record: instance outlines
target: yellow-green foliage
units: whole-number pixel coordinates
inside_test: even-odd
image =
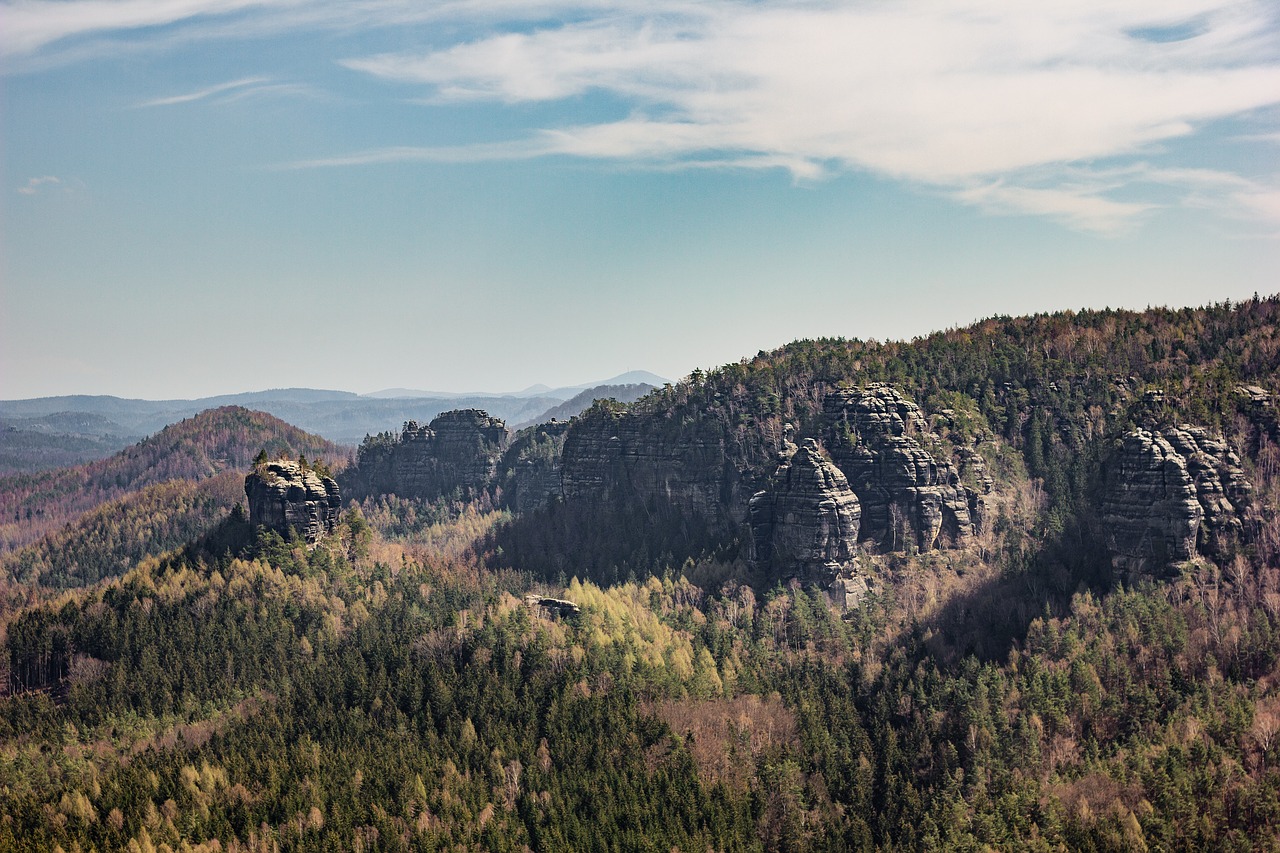
[[[621,665],[628,671],[638,668],[665,672],[691,692],[700,695],[718,695],[723,689],[722,678],[710,653],[704,648],[696,653],[689,633],[675,628],[663,621],[654,609],[655,603],[664,610],[673,605],[673,582],[650,578],[642,584],[628,583],[606,589],[574,578],[564,595],[582,608],[580,619],[581,634],[586,644],[604,648],[613,647],[621,653]]]

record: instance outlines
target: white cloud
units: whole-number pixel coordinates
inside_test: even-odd
[[[213,96],[237,90],[243,90],[247,87],[260,88],[260,84],[267,82],[267,78],[259,77],[249,77],[223,83],[208,87],[192,92],[153,99],[138,103],[138,107],[151,107],[183,104],[206,99]]]
[[[714,4],[658,16],[625,4],[615,15],[523,33],[503,33],[423,54],[390,54],[347,60],[347,67],[382,78],[431,86],[435,100],[513,103],[559,100],[603,90],[634,106],[628,119],[549,130],[541,137],[554,153],[654,164],[783,166],[806,178],[841,170],[867,171],[954,190],[957,197],[985,208],[1055,215],[1076,227],[1108,233],[1156,208],[1155,201],[1113,199],[1114,180],[1047,186],[1020,185],[1025,173],[1122,158],[1156,156],[1160,144],[1192,136],[1209,123],[1280,103],[1280,54],[1273,11],[1267,3],[1222,0],[1023,2],[1012,0],[901,0],[850,5],[832,3]],[[1143,36],[1164,27],[1176,41]],[[1150,184],[1160,173],[1149,170],[1142,177]]]
[[[1134,226],[1136,218],[1155,209],[1156,205],[1150,203],[1117,201],[1108,198],[1096,187],[1065,187],[1043,188],[1009,185],[997,182],[962,189],[955,192],[955,197],[993,213],[1026,214],[1049,216],[1077,229],[1111,236],[1126,232]]]
[[[108,36],[105,50],[154,38],[229,38],[306,28],[357,31],[443,21],[450,27],[430,27],[429,39],[462,32],[440,49],[350,58],[342,65],[378,79],[422,85],[431,103],[488,102],[500,105],[563,101],[602,91],[616,100],[628,117],[541,128],[505,143],[447,148],[382,148],[291,165],[334,166],[415,159],[454,162],[561,155],[616,161],[653,168],[786,168],[800,181],[847,172],[874,173],[941,190],[982,209],[1053,216],[1081,229],[1113,233],[1166,205],[1219,203],[1270,217],[1267,187],[1196,183],[1174,174],[1178,142],[1213,133],[1215,121],[1249,116],[1256,137],[1275,137],[1280,90],[1280,11],[1272,0],[940,0],[717,0],[178,0],[0,0],[0,55],[32,59]],[[146,102],[150,107],[215,97],[249,97],[259,83],[233,83]]]
[[[272,5],[272,0],[26,0],[3,3],[3,33],[0,37],[0,55],[20,55],[32,53],[64,38],[96,33],[166,25],[200,16],[219,15]],[[275,0],[276,5],[286,5],[288,1]]]
[[[32,196],[38,194],[45,187],[54,187],[62,184],[62,181],[57,176],[45,176],[33,177],[29,178],[26,184],[16,190],[20,194]]]

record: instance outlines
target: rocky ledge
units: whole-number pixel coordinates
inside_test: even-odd
[[[245,490],[248,501],[251,525],[261,526],[287,536],[291,529],[312,545],[335,529],[341,506],[339,487],[335,481],[293,461],[279,460],[258,465],[245,478]]]

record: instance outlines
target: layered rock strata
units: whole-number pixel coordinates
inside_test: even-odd
[[[841,471],[823,456],[815,439],[805,439],[791,457],[781,461],[769,487],[750,498],[748,515],[753,539],[755,561],[758,565],[771,567],[778,575],[797,577],[804,581],[829,584],[841,576],[850,574],[855,560],[861,513],[859,502]]]
[[[1219,438],[1198,427],[1184,425],[1157,432],[1140,428],[1124,436],[1107,472],[1107,485],[1100,517],[1115,567],[1132,574],[1166,575],[1172,566],[1198,555],[1223,557],[1247,538],[1253,490],[1240,465],[1239,457]]]
[[[883,549],[900,550],[912,545],[924,551],[946,545],[963,546],[975,533],[973,513],[981,503],[961,483],[959,474],[949,461],[934,458],[915,437],[927,434],[927,425],[918,406],[887,385],[876,383],[862,389],[844,389],[830,393],[824,400],[824,416],[827,426],[827,444],[833,459],[857,495],[862,507],[862,538],[876,541]]]
[[[565,439],[561,475],[564,501],[662,502],[683,512],[723,526],[742,521],[733,510],[738,504],[738,470],[731,464],[724,436],[719,431],[692,429],[686,434],[661,434],[649,428],[651,423],[616,406],[598,404],[575,420]]]
[[[261,526],[287,536],[291,530],[312,545],[332,531],[337,523],[341,506],[339,487],[333,479],[289,460],[279,460],[259,465],[246,476],[245,485],[251,525]]]
[[[506,445],[508,435],[503,420],[491,417],[483,410],[470,409],[445,412],[433,419],[428,426],[422,427],[412,421],[405,425],[398,448],[393,456],[392,470],[397,494],[403,497],[435,498],[457,490],[477,492],[487,487],[495,473],[497,461]]]

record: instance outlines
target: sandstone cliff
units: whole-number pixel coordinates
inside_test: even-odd
[[[655,429],[654,419],[634,414],[615,403],[598,403],[573,422],[565,441],[561,473],[564,498],[568,504],[577,501],[648,502],[658,499],[678,509],[727,528],[741,523],[745,514],[745,502],[740,493],[740,474],[733,462],[724,433],[716,425],[690,423],[688,430],[662,423],[663,430]]]
[[[566,437],[570,424],[566,421],[554,421],[524,429],[513,439],[501,461],[503,498],[504,503],[515,512],[522,513],[533,511],[563,496],[561,477],[561,461]]]
[[[1116,567],[1131,574],[1165,575],[1176,563],[1198,556],[1223,557],[1247,537],[1246,525],[1251,511],[1252,487],[1241,468],[1238,456],[1219,438],[1198,427],[1185,425],[1156,432],[1140,428],[1125,435],[1109,467],[1101,517],[1105,538]]]
[[[312,545],[333,530],[338,520],[341,504],[339,487],[333,479],[289,460],[279,460],[258,465],[244,478],[251,525],[265,527],[287,536],[291,529]]]
[[[343,475],[352,496],[359,499],[369,495],[389,493],[408,498],[433,499],[459,491],[472,496],[494,485],[497,464],[509,440],[504,422],[481,410],[469,409],[442,413],[424,427],[413,421],[407,422],[399,436],[388,434],[366,439],[359,452],[356,465]]]
[[[837,390],[825,397],[823,411],[832,459],[845,475],[862,505],[862,538],[876,541],[881,547],[896,551],[912,544],[922,550],[967,543],[975,533],[974,511],[979,507],[978,493],[966,490],[955,467],[946,459],[937,459],[917,440],[929,432],[919,407],[888,385],[876,383],[862,389]]]
[[[782,459],[768,488],[755,494],[749,502],[749,517],[753,541],[753,556],[758,566],[769,569],[780,577],[796,577],[804,581],[828,585],[840,576],[853,574],[861,513],[859,503],[842,473],[823,456],[816,439],[805,439],[798,450]]]

